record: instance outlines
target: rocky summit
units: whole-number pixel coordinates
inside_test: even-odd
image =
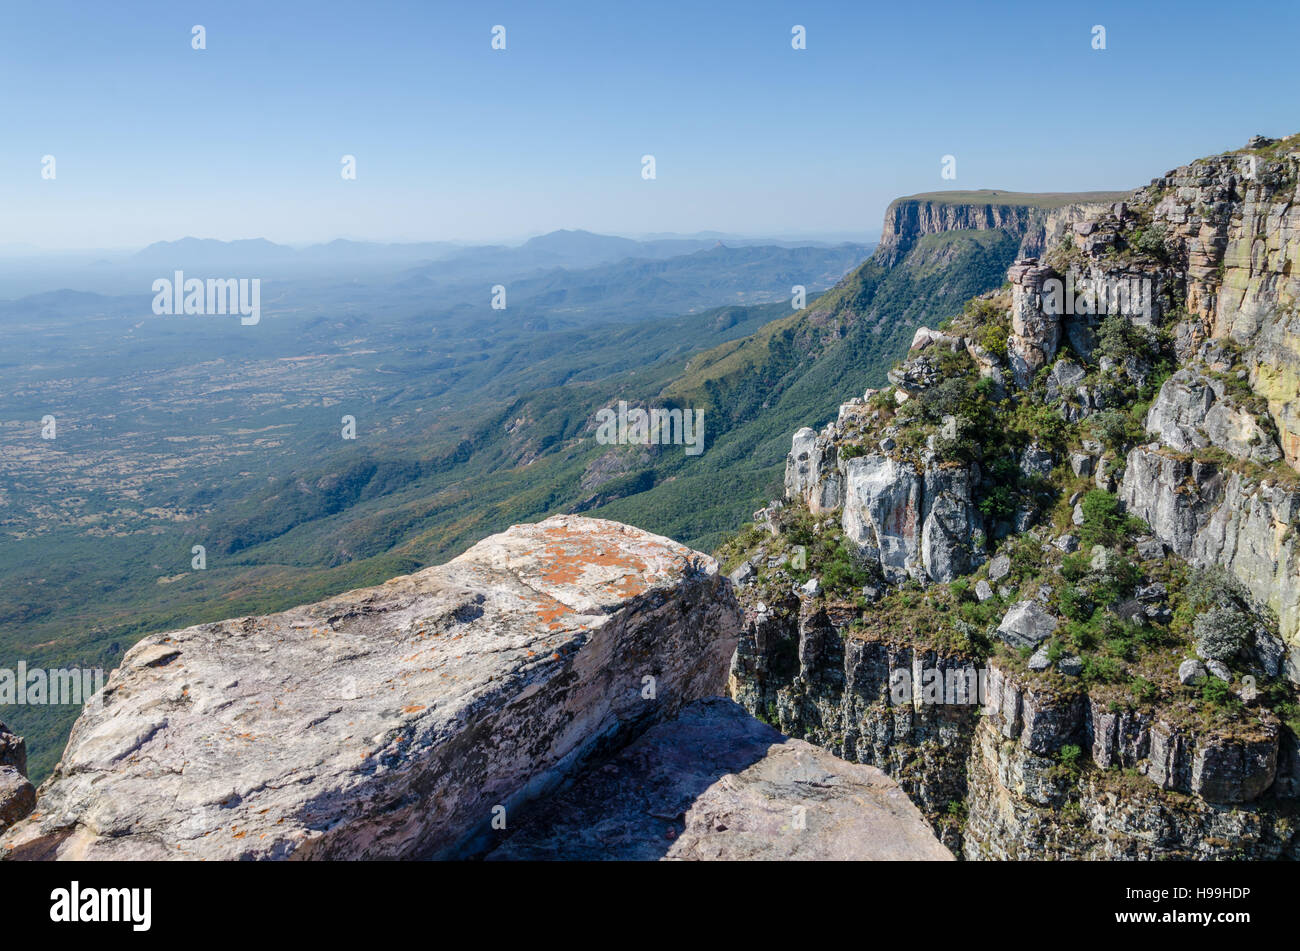
[[[499,847],[531,806],[646,731],[691,709],[668,736],[698,735],[702,708],[709,742],[658,778],[680,794],[707,791],[699,780],[708,774],[716,788],[692,808],[731,803],[734,827],[757,822],[748,837],[729,836],[722,848],[728,858],[792,853],[942,858],[945,852],[891,779],[783,737],[739,711],[689,705],[720,693],[739,632],[740,611],[714,560],[663,538],[613,522],[564,515],[488,538],[449,563],[279,614],[208,624],[146,638],[133,648],[74,727],[66,752],[30,816],[4,833],[0,853],[8,859],[351,859],[464,857]],[[21,742],[0,732],[4,823],[31,812],[31,787],[21,780]],[[624,836],[634,838],[654,807],[638,783],[609,814],[628,817]],[[806,803],[809,819],[795,838],[761,824]],[[662,822],[656,820],[636,856],[653,857],[663,842]],[[714,857],[715,846],[702,842],[690,857]],[[863,838],[855,845],[836,844],[849,831]],[[871,802],[874,809],[857,815],[857,802]]]

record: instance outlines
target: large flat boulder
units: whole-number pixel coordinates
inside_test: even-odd
[[[691,704],[675,720],[657,725],[604,765],[591,769],[571,788],[544,803],[515,830],[502,830],[503,843],[487,856],[493,860],[954,860],[897,783],[873,766],[850,763],[804,741],[790,739],[755,718],[731,700],[716,697]]]
[[[206,624],[146,638],[129,651],[95,703],[78,719],[59,767],[41,790],[37,812],[0,838],[0,855],[12,858],[155,859],[305,858],[324,859],[439,857],[472,852],[497,816],[509,817],[525,802],[548,791],[598,753],[616,748],[694,700],[721,692],[741,621],[733,593],[713,560],[662,537],[612,522],[563,515],[492,536],[449,563],[278,614]]]

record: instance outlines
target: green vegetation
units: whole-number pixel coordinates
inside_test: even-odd
[[[1061,747],[1058,753],[1058,759],[1063,767],[1070,771],[1077,771],[1082,754],[1082,750],[1078,745],[1068,744]]]
[[[1085,547],[1096,545],[1113,546],[1118,542],[1120,530],[1124,527],[1126,519],[1118,499],[1114,494],[1100,490],[1093,490],[1086,493],[1081,502],[1083,524],[1080,529],[1080,540]]]
[[[1127,242],[1136,251],[1162,262],[1167,261],[1169,256],[1166,246],[1166,234],[1162,226],[1150,226],[1136,229]]]
[[[1200,688],[1201,699],[1208,705],[1233,709],[1240,707],[1240,702],[1233,693],[1228,683],[1211,676],[1205,679]]]

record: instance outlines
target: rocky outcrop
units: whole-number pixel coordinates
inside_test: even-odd
[[[1187,455],[1189,450],[1211,445],[1248,456],[1267,444],[1237,439],[1243,427],[1229,425],[1227,437],[1219,427],[1205,422],[1217,406],[1228,405],[1220,419],[1233,419],[1231,404],[1215,399],[1213,388],[1199,375],[1179,372],[1165,384],[1146,421],[1162,441],[1130,450],[1118,491],[1129,512],[1147,521],[1158,538],[1176,553],[1201,566],[1222,565],[1243,582],[1256,600],[1275,611],[1288,652],[1282,669],[1294,681],[1300,683],[1300,527],[1300,492],[1270,479]]]
[[[1280,434],[1280,447],[1290,465],[1300,468],[1300,273],[1294,265],[1300,256],[1300,155],[1295,138],[1203,159],[1171,171],[1135,194],[1135,201],[1151,202],[1153,223],[1164,230],[1176,263],[1186,271],[1186,309],[1198,322],[1195,336],[1227,339],[1240,348],[1249,369],[1251,388],[1265,397]]]
[[[1225,383],[1190,367],[1179,370],[1164,383],[1145,420],[1146,430],[1159,435],[1164,444],[1177,452],[1188,453],[1214,446],[1239,459],[1266,465],[1281,458],[1281,452],[1272,436],[1251,413],[1230,397]]]
[[[279,614],[202,625],[146,638],[129,651],[103,690],[102,702],[78,719],[59,767],[40,791],[40,812],[11,828],[0,841],[0,855],[10,858],[406,858],[463,854],[481,847],[495,817],[509,816],[599,754],[616,748],[694,700],[720,692],[740,622],[732,590],[712,560],[663,538],[615,523],[564,515],[493,536],[446,564]]]
[[[826,618],[805,603],[770,604],[761,616],[749,610],[731,671],[731,692],[744,707],[790,734],[803,737],[846,759],[873,764],[893,776],[925,813],[946,845],[972,859],[1227,858],[1300,858],[1300,837],[1283,812],[1262,803],[1262,797],[1294,797],[1300,785],[1292,779],[1297,754],[1284,745],[1277,720],[1265,711],[1230,730],[1205,731],[1117,706],[1068,681],[1033,679],[995,660],[986,666],[974,658],[885,640],[866,632],[828,630]],[[1067,746],[1090,752],[1092,764],[1085,768],[1062,765]],[[960,829],[949,817],[965,813]]]
[[[973,501],[973,479],[968,467],[930,465],[919,473],[914,465],[881,453],[849,459],[845,467],[842,524],[845,535],[856,544],[864,557],[879,566],[885,580],[898,584],[910,577],[946,582],[970,571],[982,556],[973,542],[976,533],[982,531],[983,519]]]
[[[692,703],[674,720],[657,725],[608,762],[584,775],[574,786],[545,803],[487,857],[491,860],[952,860],[917,809],[893,780],[872,766],[848,763],[807,742],[789,739],[753,717],[732,701],[719,698]]]
[[[1035,647],[1054,632],[1058,624],[1057,620],[1036,601],[1023,601],[1013,604],[1007,611],[997,629],[998,635],[1013,647]]]
[[[1031,258],[1016,262],[1007,273],[1012,285],[1011,336],[1008,342],[1008,353],[1014,379],[1019,386],[1026,387],[1041,368],[1051,363],[1059,345],[1061,332],[1060,311],[1054,313],[1044,300],[1044,283],[1056,274],[1052,269]]]
[[[33,810],[36,797],[34,788],[26,776],[26,748],[23,739],[10,732],[4,724],[0,722],[0,834]]]
[[[842,522],[845,535],[856,544],[866,558],[879,565],[886,580],[897,584],[920,571],[923,480],[912,465],[879,453],[849,459],[846,470],[844,507]]]
[[[921,467],[881,451],[842,459],[836,450],[838,432],[833,425],[820,435],[807,427],[796,432],[786,466],[786,498],[803,502],[816,515],[842,507],[841,523],[844,532],[867,561],[878,566],[884,579],[895,584],[912,577],[945,583],[975,568],[984,557],[975,539],[984,531],[983,518],[973,500],[977,478],[970,467],[932,462]]]
[[[984,557],[979,537],[983,532],[984,520],[974,501],[975,486],[979,479],[970,466],[930,464],[925,470],[923,505],[924,518],[921,530],[921,561],[927,578],[932,581],[946,583],[970,572],[982,562]]]
[[[843,477],[836,465],[837,458],[833,439],[827,435],[820,435],[808,426],[795,432],[791,451],[787,459],[785,477],[786,498],[801,497],[815,514],[832,510],[842,505]]]

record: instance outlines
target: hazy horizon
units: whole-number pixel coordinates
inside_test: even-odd
[[[25,243],[0,243],[0,257],[53,256],[88,254],[130,254],[158,244],[173,244],[185,241],[216,241],[225,244],[252,241],[266,241],[278,247],[300,250],[342,242],[380,246],[393,245],[444,244],[469,248],[489,246],[518,246],[534,239],[560,233],[583,233],[603,237],[620,238],[635,241],[678,240],[700,240],[705,239],[755,241],[803,241],[827,243],[858,243],[879,241],[881,230],[879,226],[872,229],[838,232],[739,233],[708,229],[691,232],[664,232],[630,233],[595,231],[583,228],[559,227],[543,231],[474,240],[453,237],[434,239],[410,240],[359,237],[346,234],[305,241],[273,241],[261,235],[250,235],[231,238],[220,238],[197,234],[161,237],[143,244],[128,244],[115,246],[54,248]]]

